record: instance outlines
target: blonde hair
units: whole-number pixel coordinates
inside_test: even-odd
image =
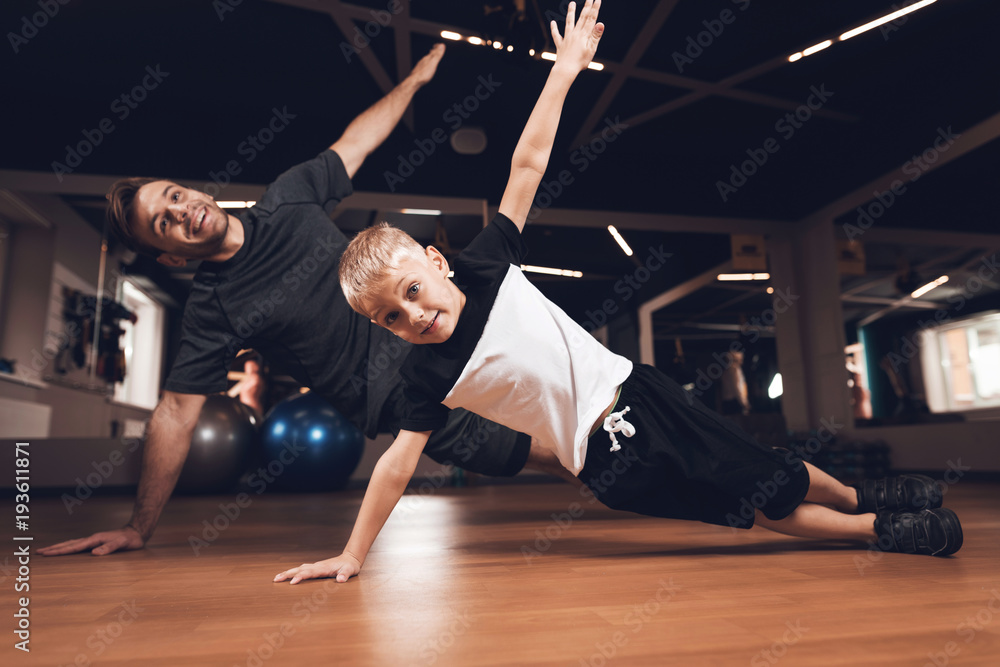
[[[379,284],[389,271],[398,269],[404,260],[408,258],[426,261],[425,249],[408,234],[386,222],[381,222],[360,232],[354,237],[341,257],[338,274],[341,287],[349,305],[360,314],[368,316],[362,309],[362,301],[376,295]]]

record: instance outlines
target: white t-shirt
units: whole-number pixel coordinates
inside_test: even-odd
[[[525,250],[518,228],[500,213],[454,261],[455,281],[466,295],[466,304],[451,339],[441,344],[415,346],[403,368],[409,406],[400,427],[417,432],[442,427],[449,409],[460,407],[515,430],[529,434],[555,453],[563,465],[577,475],[584,465],[590,430],[614,399],[618,387],[631,374],[632,362],[606,349],[527,280],[520,269]]]

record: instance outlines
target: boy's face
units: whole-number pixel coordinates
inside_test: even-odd
[[[454,331],[465,303],[465,296],[447,277],[449,270],[447,260],[434,247],[427,247],[424,258],[419,259],[408,257],[403,261],[398,269],[391,270],[384,276],[374,297],[364,301],[362,305],[372,322],[388,329],[404,340],[416,344],[442,343],[448,340]]]
[[[177,262],[182,265],[189,259],[203,259],[218,253],[225,239],[230,217],[211,197],[199,191],[183,187],[169,181],[155,181],[142,186],[136,194],[130,223],[139,239],[147,245],[163,251],[158,261],[172,265]]]

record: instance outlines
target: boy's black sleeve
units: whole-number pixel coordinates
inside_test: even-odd
[[[522,237],[515,224],[502,214],[498,212],[489,225],[481,231],[456,259],[454,265],[457,283],[461,285],[482,285],[501,281],[506,274],[508,265],[520,266],[528,253]]]
[[[425,388],[413,386],[412,382],[408,382],[405,391],[407,406],[406,412],[400,422],[400,427],[406,430],[418,432],[427,431],[434,431],[445,426],[450,409],[439,402],[430,397],[429,392]]]

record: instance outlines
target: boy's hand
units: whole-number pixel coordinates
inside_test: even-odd
[[[420,87],[432,79],[436,71],[438,65],[445,51],[445,47],[443,43],[439,43],[434,45],[431,49],[414,67],[411,71],[409,78]]]
[[[327,578],[335,577],[338,582],[343,583],[360,572],[361,562],[350,554],[345,552],[339,556],[310,564],[305,564],[285,571],[277,575],[273,581],[278,582],[289,580],[292,585],[306,579]]]
[[[556,22],[551,20],[551,29],[554,42],[557,48],[557,59],[554,68],[567,69],[575,74],[585,69],[593,59],[604,29],[604,24],[597,21],[601,0],[586,0],[578,20],[575,18],[576,2],[570,2],[568,8],[564,36],[560,36]]]

